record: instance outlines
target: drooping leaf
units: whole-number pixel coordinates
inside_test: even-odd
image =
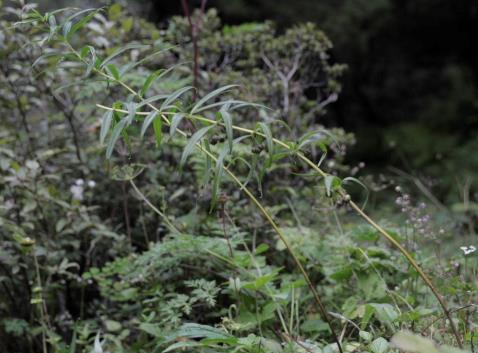
[[[161,69],[154,72],[149,75],[143,84],[143,85],[140,91],[140,95],[143,96],[148,90],[157,78],[158,79],[159,79],[163,77],[173,70],[173,69],[177,67],[177,65],[175,65],[167,69]]]
[[[130,116],[124,116],[120,121],[114,128],[106,149],[106,158],[110,160],[115,145],[121,134],[124,128],[128,125],[129,117]]]
[[[75,18],[85,13],[89,12],[88,15],[87,15],[77,22],[71,26],[67,36],[67,40],[71,40],[70,39],[76,32],[82,28],[89,22],[90,22],[95,15],[103,9],[101,8],[97,9],[86,9],[82,11],[80,11],[67,19],[66,22],[70,22]]]
[[[150,46],[146,45],[135,43],[131,43],[117,50],[112,54],[105,59],[104,60],[101,64],[99,68],[102,69],[112,60],[126,51],[136,49],[144,49],[149,47]]]
[[[187,159],[190,155],[194,149],[196,145],[204,136],[210,129],[214,127],[214,125],[210,125],[202,128],[195,132],[189,140],[183,151],[180,162],[181,169],[184,165]]]
[[[186,115],[183,113],[176,113],[173,117],[171,121],[170,132],[170,136],[171,138],[175,135],[177,128],[184,117]]]
[[[100,143],[103,144],[105,140],[107,134],[111,126],[113,114],[113,110],[107,110],[104,114],[101,121],[100,139]]]
[[[263,122],[259,122],[258,125],[259,127],[262,131],[265,136],[266,140],[266,142],[269,154],[268,165],[269,166],[272,164],[274,152],[274,146],[272,134],[270,129],[268,125]]]
[[[106,64],[106,69],[109,74],[116,80],[118,80],[120,79],[120,75],[118,70],[116,66],[113,64],[108,64],[107,66]]]
[[[173,102],[178,99],[181,95],[188,91],[192,89],[194,89],[195,88],[191,86],[187,86],[182,88],[181,88],[172,93],[163,103],[160,108],[161,112],[162,111],[169,106],[169,104]]]
[[[329,198],[331,195],[332,191],[336,190],[336,188],[340,186],[341,182],[339,178],[335,176],[331,175],[327,175],[324,177],[324,181],[326,192],[326,194]]]
[[[228,141],[229,147],[229,151],[232,152],[233,144],[233,133],[232,120],[231,116],[227,110],[223,109],[220,112],[220,114],[224,123],[226,130],[226,134]]]
[[[365,191],[366,194],[365,199],[362,206],[362,210],[366,205],[368,201],[369,195],[369,190],[366,185],[356,178],[352,177],[347,177],[342,180],[343,184],[346,184],[352,182],[357,184],[362,187]]]
[[[143,122],[140,135],[141,137],[142,138],[143,138],[146,131],[149,126],[157,116],[158,114],[158,112],[153,110],[147,116]]]
[[[153,120],[153,127],[155,134],[156,142],[156,146],[159,148],[161,146],[162,138],[162,120],[159,116],[159,118]]]
[[[221,87],[211,92],[197,102],[191,110],[191,114],[193,114],[202,106],[209,100],[228,90],[229,90],[234,87],[236,87],[239,85],[228,85]]]

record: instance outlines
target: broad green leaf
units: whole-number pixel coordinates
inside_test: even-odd
[[[370,347],[369,347],[372,353],[384,353],[388,352],[389,344],[384,338],[380,337],[371,342]]]
[[[191,114],[193,114],[202,106],[209,100],[228,90],[229,90],[234,87],[236,87],[239,85],[228,85],[219,88],[211,92],[197,102],[194,106],[191,111]]]
[[[149,126],[157,116],[158,114],[158,112],[153,110],[153,111],[150,112],[145,119],[142,125],[140,136],[143,138],[146,131]]]
[[[439,353],[441,352],[437,349],[432,341],[420,336],[413,334],[409,332],[403,331],[397,333],[392,337],[391,342],[394,346],[406,352],[423,353]]]
[[[113,114],[113,110],[107,110],[104,114],[101,121],[100,139],[100,143],[103,144],[105,140],[107,134],[111,126]]]
[[[210,129],[214,127],[214,125],[210,125],[202,128],[195,132],[189,140],[185,148],[181,157],[180,163],[180,167],[182,168],[190,154],[191,154],[196,146],[196,143],[198,143]]]

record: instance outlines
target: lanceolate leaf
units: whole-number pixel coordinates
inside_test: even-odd
[[[112,153],[115,145],[121,134],[124,128],[127,126],[128,122],[128,116],[124,117],[123,117],[113,130],[111,137],[108,143],[106,153],[106,157],[107,159],[111,158]]]
[[[118,80],[120,79],[120,75],[118,70],[116,66],[113,64],[108,64],[106,67],[106,69],[111,76],[113,76],[114,79]]]
[[[272,134],[270,129],[268,125],[263,122],[259,122],[258,125],[261,129],[265,136],[266,140],[267,147],[269,152],[269,157],[268,164],[269,166],[273,163],[272,162],[274,151],[274,146]]]
[[[142,125],[140,136],[143,138],[146,131],[149,126],[157,116],[159,112],[155,111],[151,111],[145,119]]]
[[[173,117],[171,121],[170,132],[170,136],[171,138],[175,135],[177,128],[184,117],[186,115],[183,113],[176,113]]]
[[[233,144],[233,131],[231,115],[230,116],[229,112],[224,109],[220,111],[220,114],[223,120],[226,129],[226,133],[229,145],[229,151],[232,152]]]
[[[88,9],[81,11],[67,19],[66,23],[70,21],[74,18],[84,13],[90,12],[89,13],[89,14],[84,17],[73,25],[72,25],[70,30],[69,31],[67,36],[67,40],[69,40],[75,33],[86,25],[98,12],[102,10],[101,8],[99,9]]]
[[[340,183],[340,179],[335,176],[331,175],[328,175],[324,177],[324,182],[326,190],[326,195],[330,197],[333,190],[335,190],[337,186],[339,186],[341,182]]]
[[[100,136],[100,140],[101,144],[103,144],[105,140],[107,134],[111,126],[112,119],[113,115],[113,110],[109,110],[104,113],[104,114],[102,118],[101,125]]]
[[[145,81],[141,89],[140,94],[142,97],[147,92],[156,79],[159,79],[166,75],[170,72],[175,68],[178,66],[176,65],[175,65],[171,67],[165,70],[166,69],[161,69],[156,71],[149,75],[147,79]]]
[[[362,187],[365,191],[366,192],[366,196],[364,202],[362,206],[362,210],[366,205],[368,201],[369,195],[369,190],[366,185],[356,178],[352,177],[347,177],[343,179],[343,184],[348,184],[346,183],[352,182],[357,184]]]
[[[204,136],[210,129],[214,127],[214,125],[210,125],[202,128],[194,133],[193,135],[188,142],[183,152],[180,162],[180,167],[182,168],[190,154],[192,153],[196,145]]]
[[[237,87],[237,85],[228,85],[217,89],[211,92],[197,102],[194,106],[191,111],[191,115],[198,111],[198,109],[202,106],[209,100],[230,89],[234,87]]]
[[[162,136],[162,119],[159,117],[153,120],[153,128],[155,133],[156,141],[156,146],[159,148],[161,146]]]
[[[168,107],[170,103],[172,103],[177,99],[183,94],[188,91],[192,89],[194,89],[194,87],[190,86],[186,86],[172,93],[163,103],[160,108],[161,111],[167,107]]]
[[[147,48],[150,46],[134,43],[125,46],[119,49],[105,59],[100,66],[100,70],[104,67],[112,60],[123,53],[128,50],[137,49],[142,49]]]

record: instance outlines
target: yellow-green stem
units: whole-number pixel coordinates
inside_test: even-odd
[[[417,272],[421,278],[429,288],[437,299],[446,317],[450,323],[451,328],[459,346],[462,347],[461,337],[453,321],[449,310],[445,301],[430,279],[416,262],[408,251],[387,232],[375,222],[359,207],[351,200],[350,204],[352,208],[394,246],[400,252],[401,252],[410,264]],[[296,153],[299,158],[314,170],[322,177],[326,177],[328,175],[312,161],[306,157],[301,151]],[[188,114],[187,117],[210,124],[214,124],[223,126],[224,124],[218,121],[195,115]],[[257,131],[233,125],[233,129],[244,133],[253,134],[264,137],[265,135]],[[273,138],[273,142],[287,149],[291,149],[290,145],[278,139]],[[113,110],[127,114],[127,110],[115,109],[101,105],[96,105],[101,108],[109,110]],[[137,114],[144,115],[150,114],[147,112]],[[341,192],[344,196],[345,193],[342,189]]]

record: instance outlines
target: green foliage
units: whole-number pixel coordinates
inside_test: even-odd
[[[348,215],[354,204],[342,187],[349,182],[364,186],[356,177],[338,177],[353,170],[344,164],[345,146],[353,143],[353,137],[339,128],[328,131],[315,122],[340,91],[339,78],[344,66],[331,63],[328,53],[332,43],[314,26],[306,23],[277,36],[270,23],[221,28],[213,9],[205,16],[202,30],[199,86],[193,89],[188,65],[178,65],[191,57],[186,18],[173,18],[165,32],[132,17],[117,4],[106,9],[81,11],[69,10],[42,15],[31,7],[8,9],[20,22],[1,22],[1,33],[7,33],[1,53],[2,78],[0,111],[6,118],[0,133],[0,314],[0,346],[4,351],[59,352],[150,352],[184,350],[195,352],[337,352],[341,348],[343,352],[397,352],[387,341],[398,329],[420,330],[438,340],[456,345],[428,284],[418,280],[412,256],[422,264],[456,311],[461,332],[472,332],[477,323],[465,313],[474,311],[476,264],[469,263],[475,253],[430,257],[434,249],[426,239],[416,239],[422,227],[400,227],[392,218],[383,223],[386,231],[373,224],[367,228]],[[411,258],[399,256],[378,238],[384,232],[395,241],[413,244]],[[312,160],[321,155],[320,167],[327,155],[325,172]],[[471,334],[464,336],[468,346],[474,338]]]

